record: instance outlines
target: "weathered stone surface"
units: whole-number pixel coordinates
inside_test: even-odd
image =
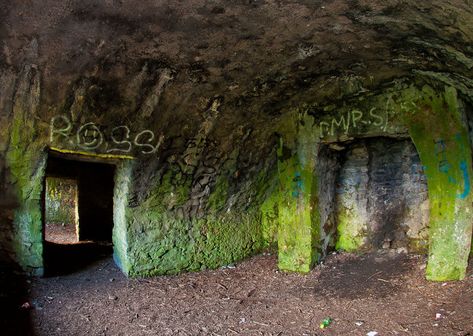
[[[320,239],[322,242],[322,253],[324,257],[330,248],[330,250],[335,249],[335,242],[337,237],[337,230],[339,223],[335,215],[336,211],[336,204],[335,200],[336,196],[335,190],[337,185],[336,183],[340,168],[341,163],[339,151],[343,150],[345,147],[338,145],[334,146],[321,146],[317,162],[316,171],[319,183],[317,192],[319,196],[318,201],[320,216]]]
[[[430,206],[430,229],[429,262],[427,268],[427,279],[440,281],[452,279],[464,278],[471,247],[472,222],[469,217],[472,205],[471,198],[472,168],[471,163],[472,155],[466,126],[463,122],[459,107],[457,92],[454,87],[446,87],[444,93],[437,93],[428,87],[424,87],[419,102],[419,109],[414,110],[406,116],[406,120],[409,125],[409,131],[419,153],[427,178]]]
[[[364,142],[350,147],[342,161],[343,162],[336,184],[337,187],[336,192],[335,206],[338,237],[336,245],[337,249],[341,249],[349,251],[356,251],[368,244],[368,232],[372,223],[369,215],[368,202],[372,201],[369,191],[370,186],[369,155],[369,150]]]
[[[335,202],[339,235],[337,245],[340,248],[351,251],[362,249],[403,248],[418,252],[426,252],[428,245],[428,233],[429,207],[426,179],[422,171],[420,160],[412,143],[407,140],[395,140],[387,138],[375,138],[350,144],[341,161],[343,162],[337,181],[337,198]]]

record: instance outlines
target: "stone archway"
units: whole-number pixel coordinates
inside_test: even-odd
[[[427,86],[420,88],[412,85],[408,87],[394,87],[383,94],[346,102],[338,109],[333,107],[302,111],[293,119],[297,140],[292,140],[296,145],[289,157],[284,158],[280,156],[279,167],[280,184],[279,221],[279,268],[296,271],[308,271],[323,253],[325,233],[321,221],[319,189],[322,182],[317,177],[318,149],[322,143],[333,143],[362,137],[403,135],[411,138],[417,150],[427,178],[428,194],[430,202],[429,223],[429,259],[426,272],[427,279],[440,281],[464,278],[471,247],[472,225],[469,215],[473,210],[470,186],[472,182],[472,157],[467,128],[463,121],[456,89],[445,86],[443,91]]]

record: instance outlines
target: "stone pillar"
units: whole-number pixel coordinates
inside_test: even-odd
[[[464,278],[466,271],[470,249],[472,234],[473,197],[471,193],[472,171],[471,149],[466,128],[462,121],[458,105],[456,90],[450,87],[446,89],[444,94],[438,94],[429,87],[424,87],[416,111],[406,111],[406,123],[423,165],[427,179],[430,205],[430,239],[428,263],[426,273],[427,279],[437,281],[456,280]]]
[[[128,253],[129,252],[128,245],[128,210],[129,192],[131,181],[133,162],[129,160],[124,160],[116,166],[113,206],[114,207],[113,218],[114,223],[112,236],[113,244],[113,258],[116,264],[125,275],[129,275],[130,265]]]
[[[5,157],[6,169],[8,173],[6,177],[9,184],[14,191],[16,200],[18,204],[14,209],[12,224],[12,244],[11,249],[14,254],[13,258],[26,272],[36,275],[43,275],[42,219],[42,197],[44,173],[46,165],[46,153],[41,145],[37,140],[39,135],[37,117],[37,112],[39,108],[40,94],[40,71],[31,65],[25,65],[20,75],[13,102],[12,117],[9,132],[9,141]]]
[[[319,238],[318,229],[320,219],[317,202],[317,180],[315,172],[316,145],[311,134],[306,135],[303,129],[299,128],[295,153],[287,157],[283,155],[284,144],[282,139],[278,153],[279,158],[278,163],[279,182],[280,186],[279,195],[278,261],[278,265],[281,270],[301,272],[308,272],[317,261],[319,256]]]

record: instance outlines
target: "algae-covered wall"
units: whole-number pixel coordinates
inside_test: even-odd
[[[2,73],[2,81],[6,81],[7,85],[16,88],[10,91],[10,104],[4,105],[7,124],[3,125],[2,147],[4,151],[3,186],[5,201],[10,204],[2,213],[2,226],[6,227],[3,248],[4,254],[3,258],[14,259],[25,269],[34,274],[42,274],[42,200],[43,181],[46,157],[41,144],[35,140],[39,138],[38,122],[37,118],[39,106],[40,88],[40,73],[32,65],[26,64],[17,75],[9,70]]]
[[[133,204],[133,198],[141,197],[135,185],[130,184],[127,215],[128,274],[133,275],[148,275],[174,273],[182,271],[193,271],[226,265],[259,251],[263,246],[262,218],[260,208],[266,192],[265,184],[269,182],[265,174],[258,174],[241,177],[235,161],[222,159],[222,173],[211,167],[200,166],[188,168],[188,175],[183,173],[182,166],[176,165],[170,166],[164,175],[156,177],[148,183],[152,188],[141,202]],[[196,171],[197,179],[191,180]],[[262,167],[263,171],[267,172],[268,167]]]
[[[34,94],[39,104],[40,87],[31,85],[31,68],[26,66],[24,82],[29,85],[22,94],[27,96],[15,97],[7,132],[5,179],[2,183],[11,190],[13,200],[10,205],[13,210],[4,221],[12,221],[7,242],[2,245],[5,258],[12,258],[25,269],[42,274],[43,204],[42,192],[48,148],[65,153],[85,156],[92,160],[117,164],[117,172],[115,177],[113,242],[115,260],[125,273],[132,275],[147,275],[213,268],[230,263],[252,254],[274,241],[268,232],[263,239],[261,207],[271,189],[270,181],[275,179],[274,163],[276,158],[274,138],[269,134],[269,142],[261,142],[261,133],[255,135],[251,126],[237,126],[230,137],[219,139],[220,98],[205,100],[198,108],[203,109],[200,124],[169,137],[145,127],[146,120],[138,120],[134,126],[111,124],[104,117],[88,116],[86,109],[79,110],[69,105],[65,114],[53,115],[46,123],[43,117],[28,118],[36,112],[30,109],[38,107],[20,104]],[[266,153],[262,159],[256,153],[262,150]]]
[[[429,261],[427,268],[427,278],[434,280],[460,279],[464,277],[471,246],[472,222],[469,214],[472,210],[471,180],[472,166],[471,162],[472,154],[468,136],[468,130],[463,120],[458,100],[457,91],[451,87],[446,87],[444,93],[438,93],[428,87],[424,87],[417,103],[418,109],[412,110],[406,114],[406,122],[409,126],[409,131],[417,147],[426,172],[431,210]]]

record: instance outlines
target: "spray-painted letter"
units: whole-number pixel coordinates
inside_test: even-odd
[[[101,132],[94,122],[90,122],[83,125],[78,129],[77,134],[77,145],[81,148],[87,150],[92,150],[98,148],[103,142],[103,136]]]
[[[354,129],[356,129],[357,125],[356,123],[357,121],[362,119],[364,113],[358,110],[352,110],[352,124]]]
[[[145,130],[137,134],[134,140],[134,144],[139,147],[149,148],[147,149],[149,150],[144,150],[140,151],[144,154],[151,154],[155,152],[158,146],[154,147],[153,145],[149,144],[154,140],[155,136],[153,132],[149,130]],[[146,143],[140,142],[140,137],[146,136],[146,133],[148,136],[148,140],[147,138]]]
[[[64,138],[68,138],[70,134],[71,128],[72,130],[72,125],[68,118],[65,116],[56,116],[51,119],[50,126],[50,142],[52,143],[54,140],[55,133],[56,134],[63,136]]]
[[[470,183],[468,169],[467,164],[463,159],[460,163],[460,168],[463,174],[464,186],[464,190],[462,194],[457,195],[457,197],[461,199],[465,199],[468,195],[470,191]]]
[[[375,113],[376,108],[374,106],[370,111],[369,113],[371,117],[377,120],[372,123],[376,126],[382,126],[384,123],[383,117]]]
[[[131,151],[132,147],[132,142],[128,141],[130,133],[130,131],[128,127],[124,125],[113,128],[111,132],[111,138],[114,144],[115,144],[121,147],[119,148],[111,148],[106,152],[122,152],[127,153]]]

